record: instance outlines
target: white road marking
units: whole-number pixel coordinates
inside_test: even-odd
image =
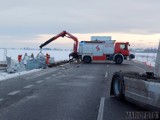
[[[28,85],[23,88],[30,88],[34,86],[35,85],[30,84],[32,85]]]
[[[16,90],[18,91],[14,91],[7,94],[9,95],[15,95],[21,92],[19,91],[21,90]]]
[[[55,77],[53,76],[57,76],[57,74],[53,74],[52,76]]]
[[[38,97],[34,95],[30,96],[25,97],[28,99],[28,100],[34,98]]]
[[[40,81],[36,81],[37,84],[44,82],[43,80],[38,80]]]
[[[105,77],[106,79],[108,76],[108,72],[106,72]]]
[[[109,69],[109,65],[107,65],[107,72]]]
[[[105,98],[103,97],[101,97],[100,106],[99,108],[97,120],[103,120],[103,116],[104,106]]]
[[[51,79],[51,77],[47,77],[45,78],[46,80]]]

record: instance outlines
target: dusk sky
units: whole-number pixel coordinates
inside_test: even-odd
[[[0,47],[15,48],[29,47],[34,48],[38,48],[40,44],[41,44],[50,38],[64,30],[65,30],[76,36],[80,40],[90,40],[90,36],[95,35],[112,36],[113,39],[119,41],[129,41],[133,48],[146,47],[157,47],[160,37],[160,0],[96,0],[39,0],[0,0]],[[69,48],[73,46],[72,41],[66,38],[62,38],[58,40],[45,47]]]

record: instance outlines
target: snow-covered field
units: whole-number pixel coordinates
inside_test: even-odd
[[[17,49],[7,49],[7,56],[12,58],[14,60],[18,61],[18,55],[22,55],[22,59],[24,55],[26,52],[28,56],[29,54],[29,56],[33,53],[36,58],[37,54],[41,51],[39,50],[27,50],[21,49],[23,50]],[[50,56],[55,58],[55,61],[64,60],[68,59],[68,55],[72,52],[71,51],[67,51],[61,50],[63,51],[49,50],[42,50],[42,52],[45,56],[47,52],[49,55],[50,53]],[[0,49],[0,60],[1,62],[4,58],[4,49]]]
[[[135,54],[135,58],[134,61],[139,62],[143,64],[147,64],[146,65],[154,67],[155,65],[156,55],[158,54],[154,53],[132,53]]]

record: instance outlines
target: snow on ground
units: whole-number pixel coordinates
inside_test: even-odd
[[[12,74],[9,74],[5,72],[0,72],[0,81],[1,81],[11,78],[19,76],[30,73],[36,72],[42,70],[40,69],[33,69],[35,70],[25,71]]]
[[[41,51],[37,50],[27,50],[21,49],[23,50],[17,49],[7,49],[7,56],[12,58],[13,60],[18,61],[18,55],[22,55],[22,59],[25,53],[26,53],[30,56],[33,53],[36,58],[37,54]],[[49,50],[42,50],[42,52],[45,56],[47,52],[49,55],[50,53],[50,56],[55,58],[55,61],[66,60],[67,60],[70,58],[68,57],[71,52],[72,51],[61,50],[63,51]],[[41,70],[42,69],[34,69],[36,70],[25,71],[17,73],[9,74],[3,71],[0,72],[0,81],[4,80],[18,76],[34,72]],[[4,49],[0,49],[0,64],[4,59]]]
[[[146,65],[154,67],[155,66],[156,56],[158,54],[154,53],[133,53],[135,54],[135,58],[134,61],[144,64],[146,64]]]
[[[17,49],[7,49],[7,56],[12,58],[14,60],[18,61],[18,55],[22,55],[22,59],[24,55],[26,52],[28,56],[29,54],[29,56],[33,53],[36,58],[37,54],[41,51],[39,50],[27,50],[21,49],[23,50]],[[68,57],[71,52],[72,51],[67,51],[61,50],[63,51],[51,50],[42,50],[42,52],[45,56],[47,52],[49,55],[50,53],[50,56],[55,58],[55,61],[57,61],[69,59],[69,57]],[[1,62],[4,58],[4,49],[0,49],[0,60]]]

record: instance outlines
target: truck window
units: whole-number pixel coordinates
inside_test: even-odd
[[[120,44],[120,49],[127,50],[127,45],[125,44]]]
[[[120,49],[125,49],[125,44],[120,44]]]

